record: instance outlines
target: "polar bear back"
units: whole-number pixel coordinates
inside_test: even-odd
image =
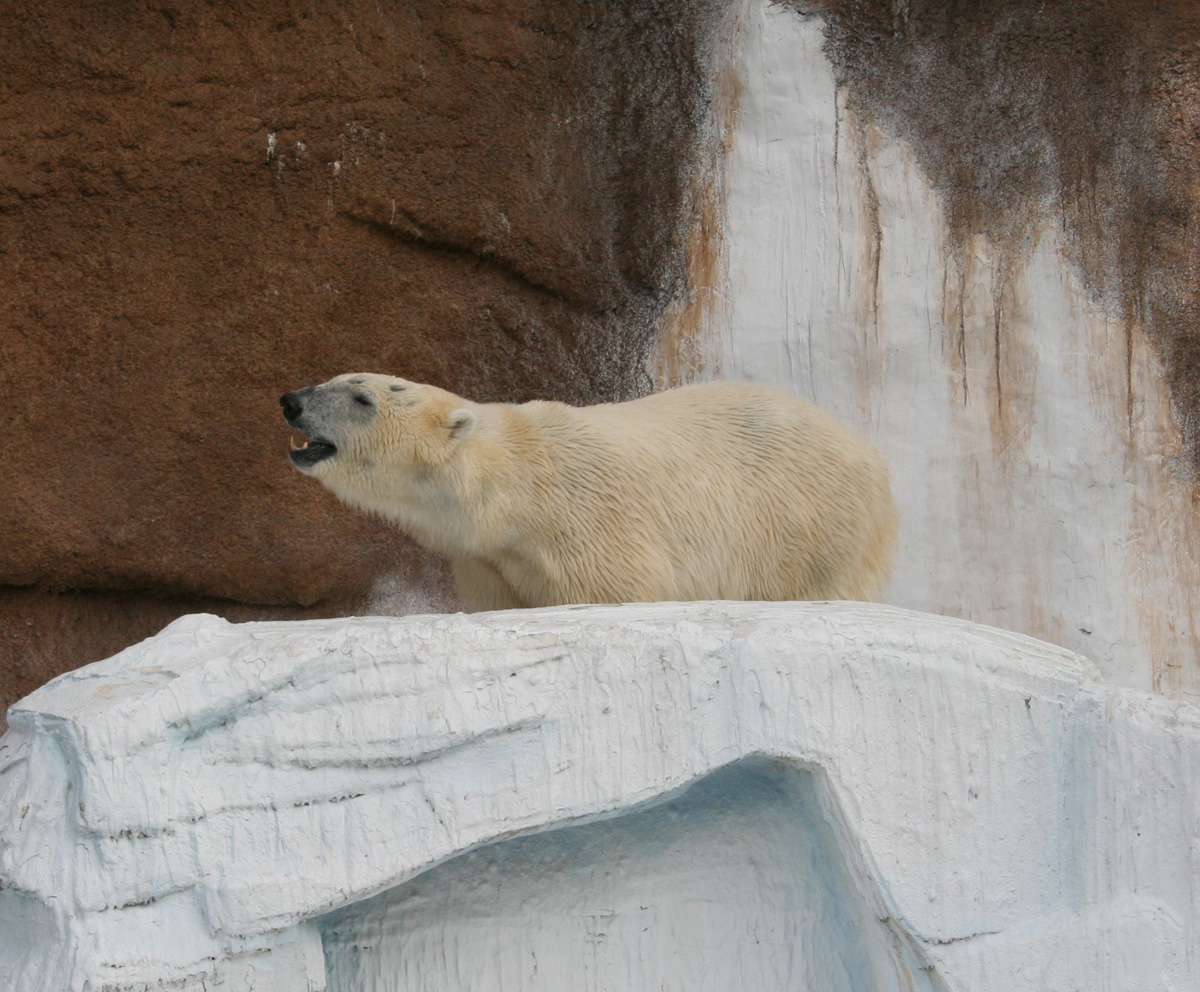
[[[592,553],[571,554],[573,574],[561,576],[572,601],[735,599],[870,599],[878,595],[889,572],[896,535],[896,514],[883,461],[864,439],[815,406],[782,391],[743,383],[713,383],[688,386],[624,403],[578,408],[536,402],[521,407],[537,425],[555,474],[555,506],[548,516],[562,524],[556,542],[564,548],[593,549]]]

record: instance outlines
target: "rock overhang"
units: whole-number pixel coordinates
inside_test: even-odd
[[[53,916],[54,927],[30,923],[29,940],[71,972],[39,979],[0,953],[0,976],[24,976],[14,989],[80,988],[124,942],[142,949],[111,976],[124,982],[176,981],[193,972],[231,976],[256,954],[293,962],[315,990],[324,986],[317,919],[386,892],[457,856],[509,838],[634,813],[743,762],[771,760],[813,776],[824,799],[817,802],[862,905],[900,937],[910,969],[952,977],[971,968],[1013,981],[1015,947],[1036,945],[1034,920],[1074,937],[1129,931],[1131,960],[1167,960],[1181,980],[1196,973],[1184,947],[1195,926],[1196,767],[1200,760],[1200,722],[1193,707],[1101,683],[1088,660],[1040,641],[968,623],[867,604],[696,603],[564,608],[487,614],[232,624],[210,616],[189,616],[115,657],[61,677],[12,707],[0,757],[0,875],[14,920]],[[164,914],[194,938],[188,953],[155,950],[152,935]],[[1102,966],[1094,955],[1076,964],[1082,975]]]

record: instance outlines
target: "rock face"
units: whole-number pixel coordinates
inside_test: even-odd
[[[1059,648],[996,630],[889,608],[843,604],[680,604],[562,609],[441,617],[231,625],[215,617],[190,617],[115,657],[61,677],[13,708],[0,756],[0,989],[13,992],[224,988],[230,992],[635,987],[693,990],[705,974],[712,988],[1007,991],[1079,988],[1197,988],[1200,720],[1194,707],[1100,682],[1091,664]]]
[[[1199,158],[1193,124],[1200,71],[1194,57],[1200,28],[1193,5],[999,3],[983,5],[832,3],[803,8],[746,0],[729,7],[722,107],[722,170],[708,209],[713,234],[703,266],[691,270],[693,304],[667,341],[661,365],[678,378],[732,378],[775,384],[812,400],[868,435],[889,461],[903,526],[894,583],[884,598],[894,604],[1017,630],[1086,654],[1114,682],[1200,700],[1200,519],[1196,512],[1194,362],[1189,356],[1200,336]]]
[[[705,117],[712,2],[456,2],[424,7],[373,3],[159,4],[143,10],[68,3],[49,8],[1,0],[0,297],[5,301],[0,340],[5,497],[0,507],[0,634],[5,646],[5,704],[64,667],[102,656],[191,609],[290,616],[453,606],[444,572],[391,530],[346,511],[290,471],[276,400],[283,391],[353,369],[387,370],[486,400],[549,397],[584,402],[645,391],[643,364],[657,315],[680,282],[697,144]]]
[[[1195,513],[1200,275],[1196,107],[1200,105],[1200,15],[1188,0],[1001,0],[987,5],[885,0],[655,0],[450,2],[419,10],[372,3],[160,4],[146,11],[0,1],[0,116],[0,378],[5,497],[0,503],[0,702],[13,701],[57,671],[107,654],[187,612],[205,610],[239,620],[455,608],[444,566],[383,526],[345,510],[289,472],[274,397],[352,367],[396,372],[483,399],[550,397],[582,402],[630,395],[660,384],[718,375],[775,382],[815,400],[867,432],[891,456],[908,528],[895,601],[1022,630],[1093,656],[1108,677],[1180,697],[1200,694],[1200,530]]]
[[[818,402],[867,433],[890,457],[907,528],[893,601],[1020,630],[1092,656],[1107,677],[1177,697],[1200,698],[1200,530],[1195,512],[1200,348],[1200,156],[1196,156],[1200,15],[1188,0],[1001,0],[987,5],[914,0],[451,2],[425,11],[374,3],[160,4],[146,11],[0,1],[0,116],[0,376],[5,495],[0,508],[0,703],[12,702],[56,672],[107,654],[187,612],[210,611],[238,620],[456,608],[444,566],[383,526],[343,509],[288,469],[276,395],[356,366],[398,372],[486,400],[546,396],[581,402],[633,394],[662,383],[717,376],[775,382]]]

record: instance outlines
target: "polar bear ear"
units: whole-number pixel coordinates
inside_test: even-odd
[[[477,423],[478,418],[476,413],[466,408],[460,408],[451,413],[445,422],[451,441],[461,441],[471,434]]]

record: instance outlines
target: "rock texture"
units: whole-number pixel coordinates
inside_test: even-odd
[[[1187,0],[941,2],[937,0],[802,0],[771,6],[745,0],[457,0],[428,9],[388,3],[159,3],[135,9],[0,0],[0,120],[0,446],[7,470],[0,526],[0,702],[12,701],[58,670],[99,657],[192,609],[243,619],[455,608],[445,569],[388,529],[345,510],[289,472],[274,398],[282,391],[356,366],[398,372],[484,399],[552,397],[585,402],[649,389],[648,366],[664,384],[720,374],[785,384],[867,430],[892,456],[916,554],[901,568],[900,603],[1025,630],[1093,656],[1107,675],[1177,696],[1200,692],[1200,524],[1196,524],[1198,251],[1200,16]],[[755,18],[772,43],[769,57],[746,59],[744,27]]]
[[[881,5],[830,5],[817,17],[762,0],[745,0],[729,8],[727,83],[722,90],[722,175],[711,210],[722,233],[698,277],[686,332],[671,344],[687,377],[746,379],[778,385],[816,402],[870,437],[889,462],[903,529],[890,603],[1021,631],[1089,656],[1113,681],[1200,701],[1200,531],[1183,365],[1171,357],[1197,335],[1188,300],[1200,289],[1193,221],[1197,156],[1181,162],[1195,136],[1167,125],[1184,113],[1192,64],[1184,56],[1191,30],[1167,7],[1136,22],[1133,4],[1083,5],[1079,21],[1058,4],[894,5],[895,18],[867,16]],[[1085,95],[1092,67],[1128,66]],[[1169,101],[1161,85],[1174,77],[1182,82]]]
[[[274,616],[453,605],[443,575],[393,531],[346,511],[290,471],[276,400],[283,391],[353,369],[376,369],[434,382],[478,398],[595,401],[645,390],[644,361],[656,318],[681,279],[695,152],[705,118],[712,2],[490,0],[424,5],[366,2],[166,3],[129,7],[0,1],[0,121],[0,380],[5,496],[0,505],[0,637],[7,657],[1,694],[7,703],[44,677],[158,628],[162,618],[202,606],[238,613],[240,603]],[[58,616],[73,631],[68,639],[55,633]]]
[[[795,7],[827,15],[829,53],[854,109],[871,114],[909,141],[926,174],[947,202],[947,218],[958,250],[969,254],[971,236],[985,235],[1009,256],[1022,256],[1047,212],[1062,230],[1064,251],[1095,300],[1133,333],[1134,325],[1149,335],[1162,359],[1192,469],[1200,465],[1200,160],[1200,8],[1187,0],[1004,0],[950,5],[942,0],[804,0]]]
[[[706,960],[728,987],[1013,992],[1058,989],[1195,988],[1200,980],[1198,893],[1200,714],[1193,707],[1101,682],[1089,662],[1051,645],[969,623],[862,604],[719,604],[573,608],[473,615],[232,625],[213,616],[192,616],[113,658],[61,677],[12,708],[0,763],[0,989],[23,992],[180,990],[381,992],[385,989],[633,987],[632,975],[673,992],[693,988]]]

